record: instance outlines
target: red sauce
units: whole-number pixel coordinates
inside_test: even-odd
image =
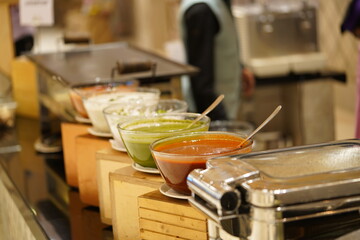
[[[236,147],[244,140],[242,138],[223,134],[210,134],[197,139],[190,139],[190,138],[177,142],[166,143],[156,146],[154,150],[163,153],[169,153],[169,156],[158,155],[154,154],[158,168],[166,182],[171,188],[178,192],[185,194],[190,194],[190,191],[187,186],[186,181],[187,175],[194,169],[206,169],[206,161],[210,158],[218,156],[243,153],[250,152],[252,148],[240,149]]]

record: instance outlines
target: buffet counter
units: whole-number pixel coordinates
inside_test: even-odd
[[[160,175],[149,174],[137,171],[132,167],[128,158],[125,153],[114,151],[108,146],[99,146],[91,152],[96,152],[92,158],[87,158],[87,163],[78,165],[77,174],[80,182],[84,173],[96,182],[86,182],[96,188],[92,189],[88,186],[69,184],[69,172],[64,158],[69,158],[68,154],[61,153],[53,154],[37,154],[34,149],[34,142],[37,137],[39,125],[38,121],[25,118],[17,117],[15,128],[1,131],[0,146],[0,211],[0,239],[54,239],[65,240],[72,239],[76,240],[127,239],[217,239],[219,231],[211,221],[203,214],[189,205],[188,201],[166,197],[157,190],[163,181]],[[80,134],[75,139],[75,148],[79,150],[90,142],[94,143],[101,140],[92,137],[87,134]],[[99,195],[100,204],[86,203],[86,198],[80,194],[88,193],[93,196],[95,192]],[[341,240],[358,239],[359,230],[340,237],[331,239]],[[220,230],[220,237],[224,240],[237,239]],[[358,217],[351,223],[358,229]],[[66,134],[70,128],[76,126],[67,126]],[[80,164],[82,159],[74,159]],[[73,149],[64,148],[68,151]],[[83,146],[78,145],[83,142]]]
[[[54,154],[37,154],[34,149],[34,143],[38,135],[39,124],[37,120],[18,117],[14,128],[5,130],[1,129],[0,146],[0,199],[1,203],[0,210],[0,239],[59,239],[63,240],[74,239],[79,240],[84,239],[113,239],[111,226],[101,223],[100,219],[99,208],[87,205],[80,201],[78,189],[69,187],[65,181],[64,163],[62,153]]]
[[[195,239],[204,240],[211,239],[208,224],[207,218],[189,204],[186,200],[167,197],[160,193],[159,188],[164,182],[160,174],[153,174],[137,171],[131,165],[131,159],[126,153],[113,150],[107,138],[95,137],[85,132],[88,125],[72,123],[61,123],[63,139],[65,143],[63,152],[42,154],[35,151],[34,144],[38,136],[39,122],[32,119],[17,117],[15,128],[5,130],[2,134],[0,149],[0,199],[2,203],[0,207],[0,239],[23,239],[96,240],[127,239],[131,240],[140,239]]]

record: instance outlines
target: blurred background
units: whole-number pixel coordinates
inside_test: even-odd
[[[311,72],[323,69],[328,69],[346,74],[346,83],[332,80],[325,84],[328,92],[323,100],[331,104],[334,114],[333,125],[335,139],[352,138],[354,129],[355,87],[357,56],[357,40],[349,34],[341,34],[340,25],[345,13],[349,0],[295,0],[287,1],[275,0],[261,1],[233,0],[233,14],[239,30],[239,39],[242,50],[242,62],[261,78],[281,77],[293,71],[289,65],[295,55],[299,55],[294,66],[298,72]],[[54,12],[55,22],[53,26],[42,26],[33,28],[34,45],[31,52],[37,53],[63,51],[82,45],[107,43],[125,41],[177,61],[183,61],[184,55],[180,42],[177,16],[180,0],[158,0],[154,1],[138,0],[67,0],[65,1],[54,1]],[[37,100],[35,80],[18,73],[30,70],[32,64],[25,59],[14,55],[11,22],[7,21],[3,25],[1,47],[4,56],[0,61],[1,97],[8,95],[12,89],[12,96],[18,104],[17,114],[37,117]],[[266,84],[267,87],[258,85],[254,98],[244,100],[241,119],[256,123],[263,119],[273,104],[284,101],[284,92],[298,91],[286,88],[285,84]],[[14,5],[18,1],[6,1],[1,3],[4,13],[8,6]],[[29,91],[34,88],[33,94],[24,100],[22,92],[25,87]],[[295,32],[300,31],[301,37],[296,37]],[[262,27],[262,31],[250,31],[258,28]],[[5,20],[7,14],[0,14]],[[300,29],[296,29],[296,20]]]

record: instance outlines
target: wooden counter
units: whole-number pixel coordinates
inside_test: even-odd
[[[112,208],[112,220],[114,239],[119,240],[133,240],[140,239],[140,232],[138,210],[139,206],[138,205],[137,198],[142,195],[158,189],[162,185],[163,181],[162,177],[157,174],[150,174],[137,171],[130,166],[128,166],[110,173],[110,193]]]
[[[190,206],[187,200],[182,200],[166,197],[157,190],[138,197],[139,226],[140,228],[141,239],[147,239],[168,240],[172,239],[176,240],[185,239],[191,239],[204,240],[208,239],[207,228],[207,219],[201,212]]]

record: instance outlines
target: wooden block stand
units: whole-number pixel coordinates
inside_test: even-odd
[[[87,133],[87,129],[91,125],[72,123],[61,122],[61,127],[62,141],[64,160],[66,180],[67,184],[73,187],[78,187],[79,183],[78,182],[78,174],[76,154],[76,146],[75,142],[77,136],[82,135]]]
[[[110,190],[112,213],[112,221],[114,237],[115,240],[135,240],[140,239],[140,232],[138,210],[138,197],[144,194],[158,189],[164,181],[161,176],[157,174],[152,174],[140,172],[135,170],[130,166],[116,170],[116,171],[110,173]]]
[[[110,147],[109,138],[104,138],[96,137],[88,134],[77,136],[75,141],[76,149],[76,156],[79,187],[80,197],[81,201],[88,204],[92,206],[99,206],[98,186],[96,174],[97,174],[96,165],[96,152],[102,149]]]
[[[103,223],[110,225],[112,224],[112,212],[110,194],[110,186],[109,173],[121,168],[131,165],[132,161],[126,152],[122,152],[116,151],[110,148],[105,149],[99,150],[96,154],[96,164],[97,176],[99,195],[99,204],[101,219]]]
[[[191,207],[187,200],[181,200],[170,198],[161,194],[158,190],[157,190],[138,197],[139,213],[139,224],[141,235],[141,239],[145,240],[150,240],[154,239],[161,240],[191,240],[195,239],[200,240],[204,240],[208,239],[207,228],[207,220],[205,216],[193,207]]]

